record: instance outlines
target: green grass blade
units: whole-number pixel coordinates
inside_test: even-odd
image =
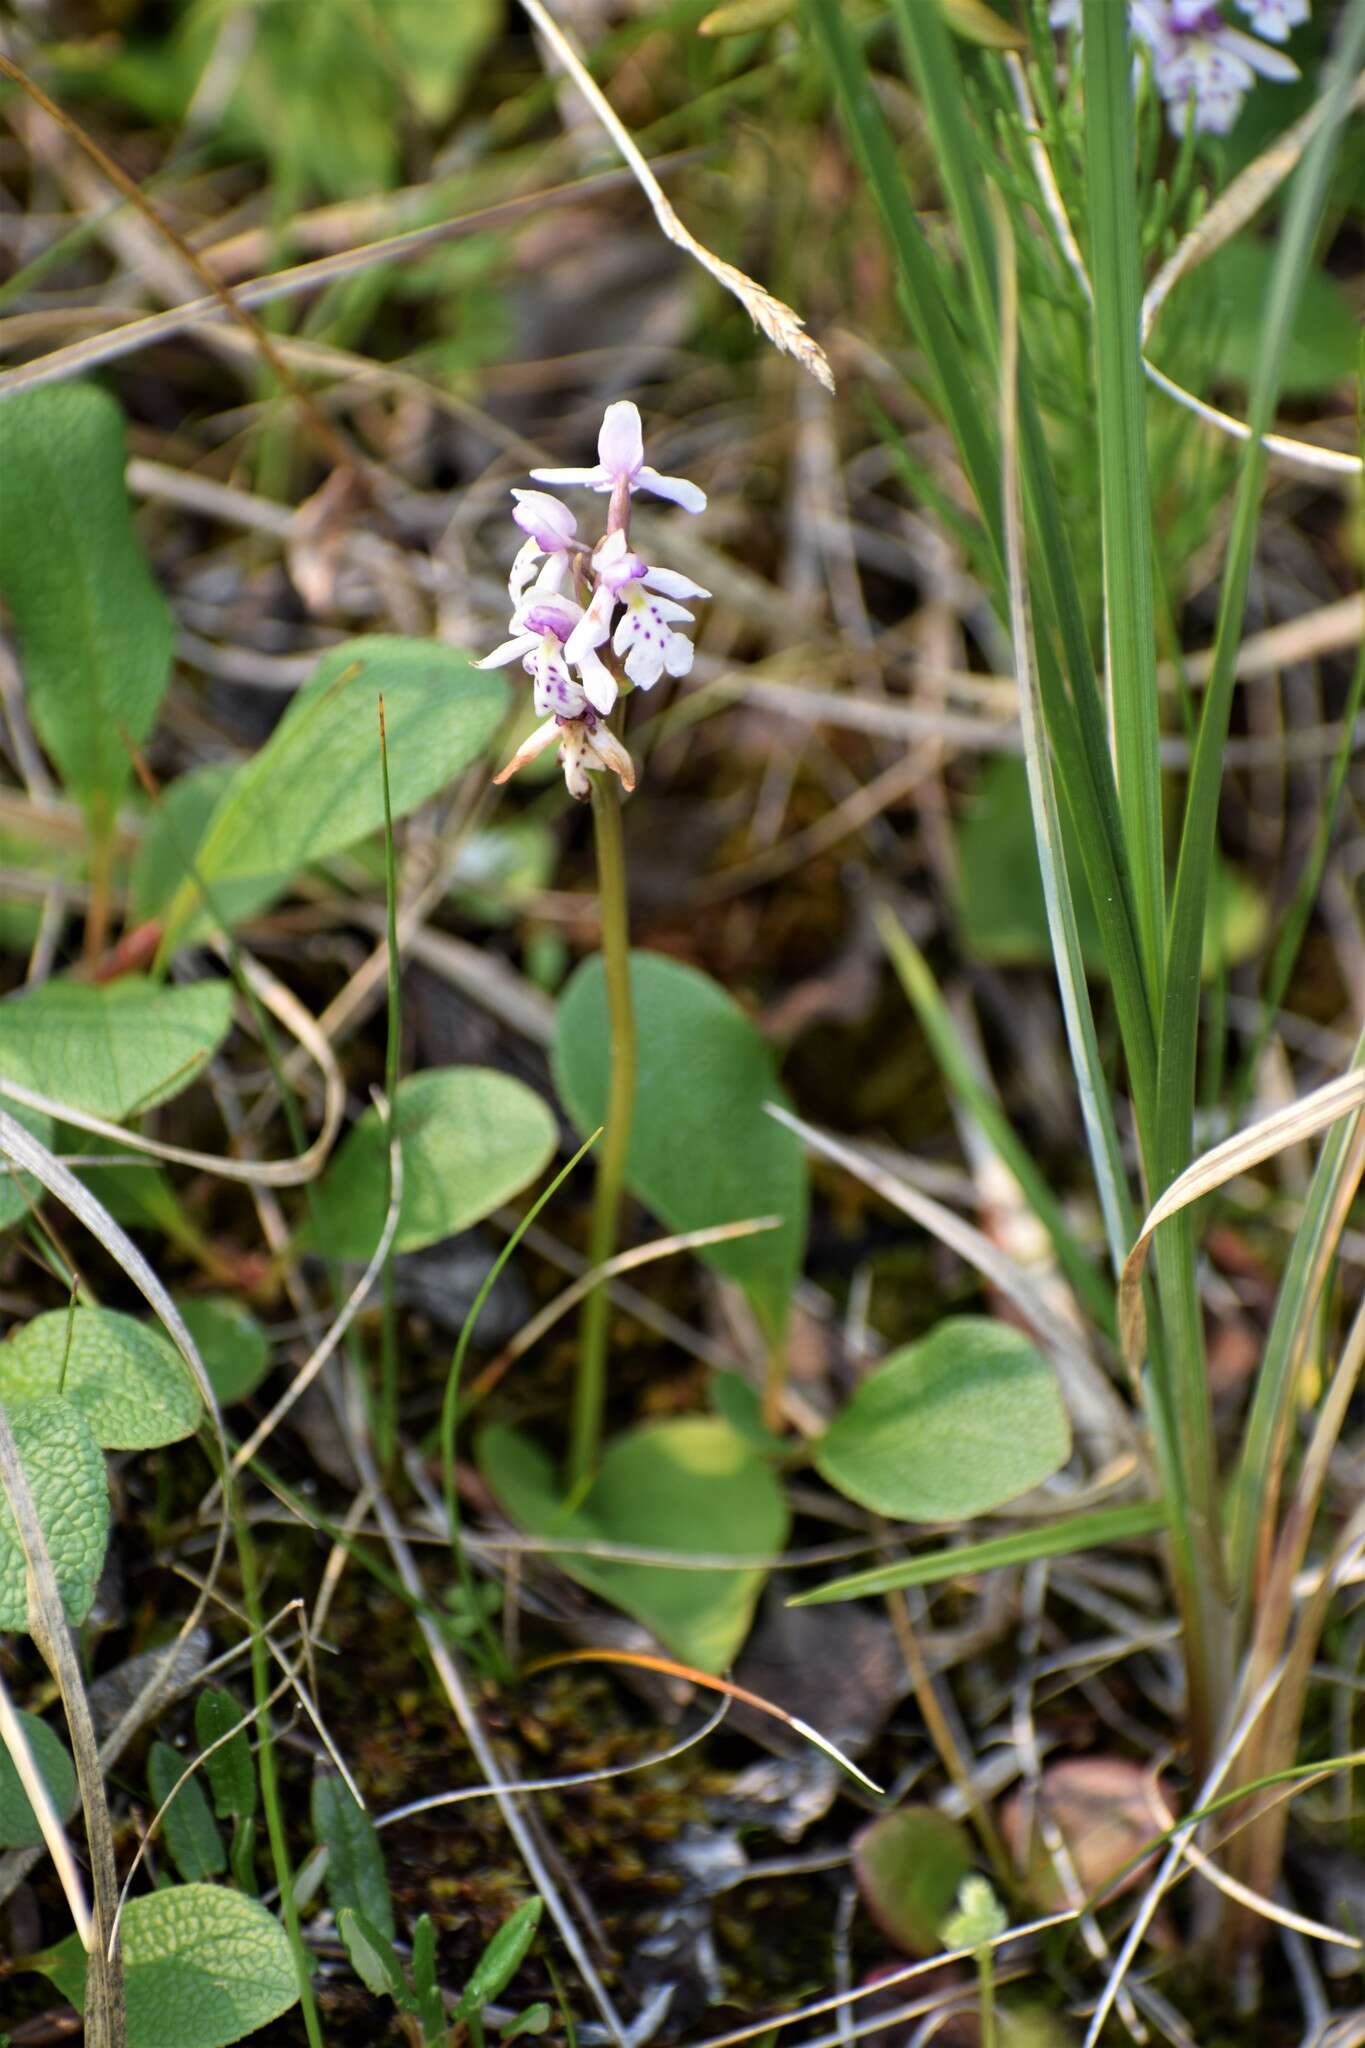
[[[1055,967],[1089,1147],[1115,1270],[1120,1268],[1136,1229],[1118,1134],[1095,1029],[1057,799],[1052,757],[1045,730],[1029,597],[1028,567],[1018,469],[1018,306],[1013,237],[1002,205],[996,224],[1002,247],[1001,384],[1003,475],[1011,634],[1019,690],[1026,770]]]
[[[1038,679],[1064,803],[1075,829],[1101,926],[1139,1120],[1146,1124],[1156,1092],[1156,1039],[1137,939],[1131,884],[1124,859],[1120,818],[1084,617],[1072,565],[1069,538],[1049,466],[1044,429],[1022,367],[1020,383],[1021,462],[1031,521],[1038,533],[1038,591],[1044,626],[1037,644]],[[907,190],[897,150],[871,86],[864,54],[837,0],[805,0],[807,16],[823,53],[849,140],[881,215],[899,270],[905,304],[990,540],[997,591],[1005,611],[1006,587],[998,447],[963,361],[962,340],[944,309],[961,298],[953,272],[928,247]],[[955,217],[979,303],[993,288],[994,259],[989,249],[979,166],[962,111],[963,93],[955,52],[935,9],[911,2],[897,18],[940,156],[952,158],[952,176],[944,173],[950,201],[959,194],[962,212]],[[998,352],[992,317],[981,343],[988,363]],[[1072,685],[1069,692],[1051,638],[1054,626]]]
[[[873,91],[862,47],[851,29],[842,0],[805,0],[806,12],[826,61],[849,141],[879,212],[897,262],[901,285],[913,327],[926,356],[940,402],[995,547],[997,566],[1002,561],[997,487],[998,456],[979,397],[966,371],[962,345],[946,309],[957,300],[951,275],[926,242],[907,191],[897,149]]]
[[[1333,1251],[1354,1193],[1352,1154],[1361,1119],[1359,1113],[1332,1127],[1324,1140],[1282,1278],[1258,1374],[1233,1485],[1228,1545],[1231,1583],[1237,1588],[1241,1613],[1248,1615],[1257,1590],[1257,1565],[1268,1530],[1272,1529],[1288,1442],[1294,1393]],[[1352,1067],[1365,1066],[1365,1036],[1362,1032],[1355,1049]]]
[[[1075,1236],[1046,1179],[963,1046],[952,1017],[924,957],[889,911],[881,910],[876,919],[880,937],[952,1092],[965,1104],[996,1153],[1016,1179],[1028,1205],[1047,1232],[1060,1267],[1076,1295],[1094,1321],[1113,1337],[1116,1330],[1115,1294]]]
[[[1151,519],[1145,429],[1146,386],[1139,355],[1140,282],[1128,10],[1107,0],[1085,0],[1082,44],[1087,111],[1085,126],[1089,208],[1106,648],[1117,784],[1143,960],[1154,1008],[1159,1008],[1165,916],[1158,706],[1151,551]]]
[[[1159,1503],[1143,1502],[1090,1511],[961,1546],[935,1549],[900,1561],[854,1574],[789,1599],[787,1606],[802,1607],[882,1594],[915,1585],[932,1584],[1004,1566],[1016,1565],[1138,1539],[1163,1530],[1166,1516]]]
[[[1272,275],[1249,414],[1251,434],[1243,460],[1223,577],[1213,663],[1192,759],[1172,903],[1159,1046],[1159,1087],[1153,1186],[1158,1193],[1186,1166],[1191,1153],[1203,936],[1216,837],[1223,757],[1266,461],[1262,438],[1271,426],[1296,308],[1326,203],[1331,167],[1349,105],[1351,84],[1365,54],[1365,0],[1350,0],[1342,19],[1322,116],[1291,185]]]
[[[1292,901],[1281,920],[1261,991],[1264,1017],[1242,1063],[1232,1093],[1231,1124],[1240,1123],[1265,1048],[1274,1026],[1317,896],[1335,832],[1346,779],[1356,752],[1356,725],[1365,701],[1365,642],[1360,648],[1342,716],[1341,738],[1319,806],[1315,836]]]

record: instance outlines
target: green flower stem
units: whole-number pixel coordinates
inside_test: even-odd
[[[591,796],[598,877],[603,960],[608,1002],[610,1049],[610,1076],[605,1130],[598,1160],[588,1255],[594,1268],[612,1257],[616,1244],[636,1082],[636,1029],[630,980],[628,916],[619,791],[614,776],[593,775]],[[571,1492],[586,1486],[596,1469],[606,1389],[606,1355],[609,1303],[605,1285],[599,1285],[585,1298],[580,1325],[580,1351],[574,1391],[567,1476]]]
[[[284,1813],[273,1737],[267,1707],[270,1690],[269,1652],[266,1645],[264,1612],[260,1598],[259,1565],[250,1526],[229,1468],[222,1474],[237,1547],[244,1601],[251,1629],[251,1664],[254,1700],[259,1712],[257,1760],[268,1839],[280,1900],[281,1914],[294,1960],[302,2015],[309,2048],[325,2048],[322,2030],[312,1988],[310,1958],[302,1936],[286,1837]]]

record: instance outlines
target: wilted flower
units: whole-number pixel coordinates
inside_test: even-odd
[[[1228,21],[1216,0],[1130,0],[1129,13],[1133,35],[1150,53],[1153,80],[1166,106],[1168,126],[1179,135],[1191,124],[1196,132],[1224,134],[1231,129],[1258,74],[1283,83],[1298,77],[1298,67],[1284,52],[1269,45],[1284,42],[1293,28],[1308,20],[1310,0],[1235,0],[1257,35],[1248,34]],[[1049,16],[1055,27],[1080,27],[1082,0],[1053,0]]]
[[[598,652],[609,642],[623,664],[626,683],[649,689],[665,673],[681,676],[691,668],[694,648],[678,627],[694,617],[677,599],[707,597],[709,593],[681,573],[650,564],[629,545],[630,498],[637,487],[672,500],[691,512],[705,509],[705,494],[685,479],[664,477],[644,464],[640,416],[634,404],[623,400],[607,407],[598,441],[599,463],[591,470],[532,471],[538,481],[581,485],[611,493],[606,534],[591,551],[577,536],[576,516],[556,498],[542,491],[514,490],[514,519],[527,537],[510,572],[511,636],[476,665],[487,669],[519,661],[533,680],[535,709],[545,720],[496,778],[499,783],[556,742],[570,793],[581,801],[590,795],[589,772],[615,772],[628,790],[635,786],[631,757],[603,722],[615,705],[623,683]],[[562,587],[571,575],[577,596]]]

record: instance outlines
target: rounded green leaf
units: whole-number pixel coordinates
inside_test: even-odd
[[[0,1071],[74,1109],[118,1122],[165,1101],[190,1085],[225,1037],[231,1020],[232,986],[225,980],[205,980],[177,988],[130,974],[106,985],[53,980],[0,1003]]]
[[[658,955],[636,951],[630,958],[638,1041],[638,1072],[627,1169],[629,1187],[675,1232],[775,1214],[779,1227],[700,1252],[709,1265],[744,1286],[770,1332],[782,1329],[804,1246],[807,1208],[806,1176],[799,1139],[764,1111],[768,1101],[788,1106],[767,1045],[737,1004],[703,973]],[[558,1004],[552,1058],[555,1082],[579,1131],[585,1135],[602,1123],[606,1109],[609,1063],[607,1004],[600,956],[577,969]]]
[[[269,1370],[271,1358],[268,1336],[251,1312],[232,1297],[224,1295],[184,1297],[176,1302],[197,1348],[220,1406],[248,1398]]]
[[[973,1866],[972,1845],[958,1822],[930,1807],[910,1805],[885,1814],[860,1831],[853,1843],[853,1867],[860,1894],[870,1914],[886,1935],[909,1955],[932,1955],[940,1948],[939,1926],[954,1904],[960,1883]]]
[[[301,867],[332,855],[381,829],[384,815],[378,732],[379,702],[383,699],[393,816],[404,816],[449,783],[486,749],[503,716],[508,694],[501,678],[475,669],[468,654],[429,641],[372,634],[330,649],[264,746],[238,769],[214,810],[195,855],[196,870],[212,897],[212,908],[232,922],[256,912],[281,894]],[[167,939],[181,942],[198,924],[211,924],[194,878],[184,880],[166,912]]]
[[[135,535],[124,482],[125,431],[119,407],[104,391],[90,384],[65,384],[20,393],[4,406],[4,487],[0,491],[0,596],[10,609],[17,631],[28,705],[39,737],[57,766],[66,790],[107,824],[131,773],[131,748],[150,734],[168,678],[172,645],[171,613],[151,577]]]
[[[0,1398],[17,1414],[29,1402],[58,1395],[81,1415],[98,1444],[107,1449],[147,1449],[183,1439],[195,1430],[203,1412],[201,1398],[180,1355],[159,1330],[114,1310],[77,1308],[51,1311],[33,1319],[0,1347]]]
[[[23,1727],[39,1773],[46,1784],[58,1815],[65,1820],[74,1812],[77,1799],[77,1784],[73,1762],[63,1743],[46,1723],[33,1714],[20,1711],[17,1716]],[[40,1847],[44,1837],[9,1751],[0,1743],[0,1849]]]
[[[485,1428],[476,1443],[479,1469],[510,1519],[533,1535],[580,1538],[690,1554],[707,1553],[760,1560],[751,1567],[684,1568],[615,1562],[557,1552],[555,1562],[573,1578],[648,1626],[677,1656],[710,1672],[722,1671],[732,1662],[749,1629],[769,1558],[783,1549],[790,1521],[782,1489],[765,1461],[720,1418],[691,1416],[643,1426],[612,1440],[582,1506],[567,1512],[559,1479],[548,1456],[531,1440],[507,1425]]]
[[[190,1883],[130,1899],[121,1922],[128,2048],[226,2048],[269,2023],[297,2002],[298,1982],[287,1937],[279,1922],[257,1901],[218,1886]],[[85,1957],[73,1937],[61,1944],[45,1973],[80,2010],[84,2006]]]
[[[541,1098],[517,1079],[482,1067],[433,1069],[404,1079],[396,1090],[395,1115],[402,1144],[403,1190],[395,1246],[399,1252],[419,1249],[471,1226],[541,1174],[555,1149],[556,1129],[553,1115]],[[329,1168],[319,1189],[315,1214],[318,1240],[332,1256],[358,1260],[370,1258],[380,1238],[387,1207],[388,1142],[380,1114],[372,1107],[357,1123]]]
[[[859,1504],[896,1519],[945,1523],[984,1513],[1040,1484],[1064,1463],[1070,1452],[1070,1426],[1051,1364],[1026,1337],[1002,1321],[967,1316],[944,1319],[926,1338],[894,1354],[868,1375],[816,1447],[816,1466],[831,1485]]]
[[[44,1532],[67,1617],[76,1626],[88,1613],[104,1558],[108,1527],[108,1490],[103,1456],[85,1421],[69,1402],[47,1397],[9,1409],[9,1417],[40,1525]],[[7,1499],[0,1493],[0,1632],[28,1630],[27,1564],[17,1525]]]

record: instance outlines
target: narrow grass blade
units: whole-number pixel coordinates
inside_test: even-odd
[[[1238,1590],[1239,1610],[1245,1619],[1254,1602],[1273,1527],[1296,1381],[1338,1238],[1354,1193],[1353,1142],[1358,1112],[1329,1131],[1313,1174],[1304,1210],[1290,1248],[1262,1358],[1232,1486],[1228,1542],[1230,1581]],[[1357,1043],[1352,1074],[1365,1080],[1365,1032]]]
[[[885,1593],[913,1585],[933,1584],[998,1568],[1134,1540],[1162,1531],[1166,1522],[1165,1511],[1158,1503],[1136,1503],[1085,1513],[960,1546],[940,1548],[851,1575],[787,1600],[787,1606],[802,1607]]]
[[[1272,420],[1296,308],[1327,199],[1330,172],[1350,100],[1353,78],[1365,55],[1365,0],[1350,0],[1340,19],[1337,51],[1324,97],[1324,114],[1309,143],[1291,187],[1272,276],[1249,415],[1251,437],[1244,456],[1223,575],[1213,663],[1192,759],[1171,911],[1164,996],[1159,1037],[1159,1083],[1153,1187],[1158,1190],[1182,1171],[1190,1155],[1198,1039],[1199,990],[1204,928],[1215,847],[1224,745],[1228,728],[1237,653],[1254,550],[1266,455],[1260,441]]]
[[[1165,917],[1158,708],[1151,552],[1151,519],[1145,429],[1145,385],[1139,355],[1140,274],[1131,99],[1132,56],[1127,9],[1105,0],[1085,0],[1082,44],[1087,110],[1085,126],[1092,282],[1107,676],[1117,784],[1143,961],[1154,1009],[1159,1006]]]
[[[1037,532],[1038,595],[1045,623],[1037,644],[1038,679],[1064,803],[1073,823],[1101,927],[1140,1123],[1149,1119],[1156,1083],[1155,1029],[1142,965],[1117,799],[1085,622],[1071,559],[1070,541],[1049,466],[1046,438],[1024,369],[1020,373],[1020,462],[1031,520]],[[807,15],[824,55],[849,140],[883,219],[913,330],[926,361],[988,536],[1002,610],[1006,584],[998,447],[962,352],[964,339],[946,311],[963,297],[954,274],[927,245],[908,192],[897,151],[871,85],[865,56],[837,0],[805,0]],[[956,53],[935,8],[907,0],[896,20],[926,113],[971,279],[975,312],[987,315],[980,342],[987,367],[999,352],[993,314],[994,270],[979,165],[964,111],[965,99]],[[1070,690],[1054,650],[1053,629],[1063,652]]]
[[[1336,829],[1346,780],[1356,751],[1356,726],[1365,698],[1365,644],[1363,640],[1342,714],[1340,743],[1319,803],[1314,839],[1289,908],[1281,919],[1260,995],[1265,1015],[1242,1063],[1233,1091],[1233,1119],[1237,1121],[1249,1096],[1263,1052],[1273,1029],[1318,893]]]
[[[997,1154],[1016,1179],[1028,1205],[1047,1232],[1062,1271],[1080,1301],[1099,1325],[1112,1336],[1117,1328],[1114,1294],[1078,1241],[1046,1179],[963,1046],[926,960],[895,918],[885,908],[877,913],[877,929],[900,981],[953,1093],[965,1104]]]

